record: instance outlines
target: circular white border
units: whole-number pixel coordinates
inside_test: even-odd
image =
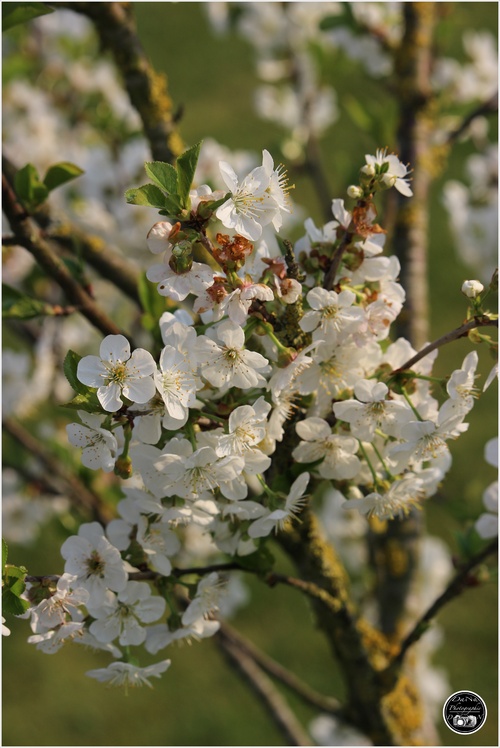
[[[444,721],[447,727],[453,732],[462,736],[465,736],[473,734],[481,729],[484,725],[486,721],[488,712],[486,704],[482,697],[478,694],[474,692],[467,689],[462,689],[450,695],[446,700],[444,704],[442,712]],[[480,726],[473,730],[465,732],[461,732],[457,730],[450,726],[446,718],[445,713],[446,706],[453,697],[458,694],[462,694],[463,693],[469,693],[475,695],[483,705],[485,712],[485,717]]]

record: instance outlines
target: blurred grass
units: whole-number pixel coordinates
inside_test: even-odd
[[[27,645],[28,625],[14,621],[3,651],[4,682],[3,745],[283,745],[283,741],[262,708],[222,658],[212,640],[159,654],[172,659],[172,666],[151,692],[144,688],[126,696],[82,676],[86,670],[103,666],[107,659],[74,646],[50,657]],[[175,105],[184,107],[180,130],[188,145],[209,136],[235,149],[270,150],[275,153],[282,135],[278,128],[255,117],[252,98],[257,85],[249,43],[232,34],[216,38],[206,25],[202,3],[140,3],[134,3],[142,39],[157,68],[166,72]],[[435,661],[448,670],[452,692],[463,688],[478,692],[486,701],[489,712],[486,727],[468,738],[460,737],[460,745],[497,745],[497,602],[494,582],[468,591],[444,611],[438,621],[445,631],[444,644]],[[342,696],[342,683],[323,637],[316,631],[307,605],[296,591],[285,589],[270,590],[256,580],[245,578],[253,591],[252,602],[232,623],[262,648],[323,692]],[[378,82],[366,78],[357,66],[337,56],[331,60],[330,75],[339,97],[340,119],[326,135],[321,146],[333,196],[345,195],[345,187],[355,179],[364,154],[392,142],[396,104]],[[456,550],[455,533],[480,512],[482,490],[494,477],[494,470],[482,460],[484,442],[496,432],[496,399],[493,388],[478,402],[470,418],[471,428],[452,448],[455,462],[439,496],[426,507],[429,528]],[[442,183],[448,179],[463,177],[462,166],[471,146],[458,145],[446,171],[433,187],[430,240],[430,281],[432,338],[459,324],[467,310],[459,289],[464,278],[472,275],[456,257],[441,200]],[[497,6],[486,2],[442,4],[443,21],[439,36],[440,48],[460,55],[460,33],[467,28],[496,28]],[[61,532],[53,526],[45,529],[37,551],[11,548],[11,562],[25,564],[32,573],[62,572],[63,565],[57,550]],[[305,205],[318,224],[322,221],[311,185],[302,174],[292,174],[297,202]],[[374,112],[374,129],[362,133],[349,116],[345,103],[354,97]],[[459,366],[469,346],[460,340],[441,354],[447,365]],[[436,719],[444,745],[456,745],[457,737],[443,726],[439,714]],[[306,725],[313,712],[291,698]],[[480,351],[482,373],[491,366],[484,351]]]

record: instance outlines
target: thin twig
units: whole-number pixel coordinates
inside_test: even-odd
[[[44,481],[59,491],[62,486],[63,491],[75,504],[79,508],[104,525],[112,518],[111,512],[98,495],[89,489],[54,455],[31,433],[26,430],[20,423],[7,416],[3,421],[3,427],[6,432],[31,455],[37,458],[44,468]]]
[[[287,669],[256,647],[254,643],[250,641],[225,622],[221,622],[220,634],[254,660],[265,672],[274,677],[296,694],[306,703],[326,713],[334,714],[338,716],[341,712],[341,705],[337,699],[326,696],[316,691]]]
[[[442,336],[426,346],[397,369],[390,373],[393,375],[408,370],[423,358],[438,348],[446,344],[462,337],[466,336],[468,332],[479,327],[492,326],[498,326],[498,320],[492,319],[486,315],[479,317],[475,317],[467,322]]]
[[[325,275],[323,286],[327,291],[331,290],[334,284],[336,274],[341,263],[343,255],[345,251],[352,239],[353,235],[350,231],[346,230],[339,245],[334,252],[330,265]]]
[[[2,182],[3,210],[19,243],[29,251],[49,276],[55,280],[67,297],[93,325],[105,335],[114,334],[124,334],[120,329],[100,308],[87,292],[73,277],[61,259],[53,250],[49,244],[44,238],[41,231],[35,222],[26,212],[18,199],[13,186],[7,176],[3,173]]]
[[[32,217],[43,230],[42,235],[58,248],[65,249],[82,258],[98,272],[104,278],[110,281],[119,289],[140,306],[138,291],[139,272],[130,261],[114,248],[109,246],[102,237],[87,233],[79,226],[68,220],[66,216],[62,217],[53,213],[46,202],[37,208]],[[11,184],[14,184],[14,177],[19,168],[3,153],[2,158],[2,169]],[[1,239],[5,246],[9,246],[19,244],[19,239],[15,236],[6,236]]]
[[[417,622],[411,631],[402,642],[400,650],[390,666],[393,667],[401,664],[407,651],[414,643],[418,641],[428,628],[430,623],[445,605],[460,594],[468,584],[470,574],[473,569],[483,562],[491,555],[498,552],[498,538],[495,538],[478,553],[461,566],[458,572],[449,583],[444,591],[435,601]]]
[[[251,657],[237,646],[222,632],[217,632],[216,640],[230,662],[240,673],[263,703],[268,713],[287,740],[287,745],[300,746],[307,746],[314,745],[284,698],[265,674]]]
[[[475,118],[485,115],[492,114],[498,111],[498,91],[486,101],[470,112],[462,121],[457,128],[451,131],[447,136],[446,143],[450,145],[457,141],[461,135],[465,132]]]
[[[121,2],[56,2],[50,4],[56,8],[65,8],[86,16],[93,22],[103,47],[111,52],[115,62],[124,79],[124,84],[132,104],[141,118],[145,135],[149,142],[153,159],[171,163],[183,151],[183,145],[178,133],[171,99],[168,93],[166,76],[156,72],[147,57],[137,34],[137,29],[132,13],[133,3]]]
[[[330,594],[323,588],[312,582],[282,574],[272,573],[266,577],[267,583],[271,586],[278,584],[282,584],[289,586],[302,592],[307,596],[322,604],[334,612],[338,612],[340,606],[339,601]]]

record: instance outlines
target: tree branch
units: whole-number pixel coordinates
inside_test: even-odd
[[[423,358],[438,348],[461,337],[465,337],[470,331],[479,327],[492,326],[498,327],[498,320],[489,318],[487,315],[480,317],[476,317],[442,336],[429,344],[407,361],[400,367],[390,373],[393,375],[408,370]]]
[[[347,247],[351,242],[353,235],[350,231],[346,230],[339,245],[335,250],[329,267],[325,275],[323,286],[326,290],[330,291],[334,285],[335,277],[342,260],[343,255]]]
[[[137,29],[132,13],[133,3],[123,2],[56,2],[50,4],[56,8],[65,8],[86,16],[93,22],[103,47],[111,52],[117,67],[123,76],[124,84],[132,104],[139,114],[142,121],[145,135],[149,142],[153,160],[172,163],[183,150],[183,145],[177,131],[171,98],[168,93],[166,76],[156,72],[145,53],[137,34]]]
[[[498,112],[498,91],[486,101],[470,112],[462,121],[459,126],[448,134],[446,141],[447,145],[451,145],[458,140],[461,135],[465,132],[474,119],[481,116]]]
[[[287,740],[287,745],[300,746],[307,746],[314,745],[283,697],[275,687],[272,682],[259,667],[253,659],[220,630],[216,635],[216,640],[232,665],[236,668],[263,703],[268,713]]]
[[[77,225],[71,222],[67,218],[52,214],[47,202],[37,208],[32,217],[44,231],[43,234],[45,238],[76,255],[81,256],[104,278],[110,281],[136,303],[140,306],[138,288],[139,273],[132,263],[120,253],[106,243],[100,236],[88,234]],[[3,154],[2,159],[2,169],[10,184],[14,185],[14,178],[18,168],[12,161]],[[19,244],[19,239],[15,236],[2,237],[2,243],[8,246]]]
[[[401,263],[401,282],[406,292],[405,306],[397,321],[399,334],[407,338],[416,347],[420,347],[428,338],[428,284],[427,271],[429,191],[432,177],[428,166],[432,161],[429,156],[431,130],[435,117],[432,107],[432,90],[430,77],[432,69],[434,27],[436,19],[436,2],[408,2],[403,5],[404,25],[404,34],[395,55],[396,96],[400,107],[400,119],[398,131],[398,153],[402,163],[409,163],[413,170],[413,197],[409,199],[396,194],[398,208],[393,240],[394,250]]]
[[[337,699],[325,696],[317,692],[295,675],[259,649],[255,645],[226,623],[221,621],[219,634],[254,660],[259,667],[270,675],[274,677],[296,694],[306,703],[326,713],[341,716],[341,706]]]
[[[391,668],[400,666],[408,650],[414,643],[418,641],[428,628],[431,622],[446,604],[462,593],[467,584],[470,573],[474,568],[483,562],[491,555],[498,552],[498,538],[495,538],[464,564],[460,568],[441,595],[435,601],[418,621],[410,632],[405,638],[402,643],[399,652],[389,667]]]
[[[26,212],[18,199],[13,186],[6,174],[2,174],[2,185],[3,210],[17,239],[18,243],[29,251],[44,270],[61,288],[67,297],[92,324],[105,335],[114,334],[124,334],[118,327],[100,308],[87,292],[73,277],[70,272],[45,239],[36,223]]]

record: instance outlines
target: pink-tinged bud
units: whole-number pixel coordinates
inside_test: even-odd
[[[294,361],[298,355],[297,351],[293,348],[284,348],[279,352],[278,357],[277,364],[279,368],[284,368]]]

